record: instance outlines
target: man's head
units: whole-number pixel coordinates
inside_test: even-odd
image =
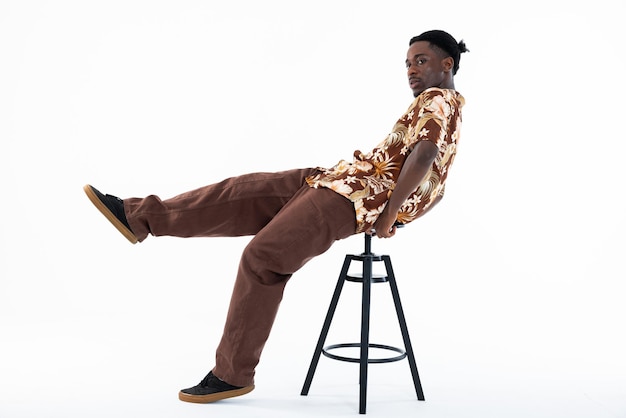
[[[410,86],[416,98],[424,90],[431,87],[454,88],[453,77],[459,69],[460,54],[469,51],[463,41],[458,42],[449,34],[440,30],[430,30],[410,39],[406,62]]]

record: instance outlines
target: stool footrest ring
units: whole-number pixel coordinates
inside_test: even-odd
[[[361,348],[361,343],[342,343],[340,344],[328,345],[322,349],[322,354],[329,358],[336,360],[356,363],[360,363],[360,358],[342,356],[328,352],[331,350],[343,348]],[[399,348],[387,345],[372,343],[368,344],[369,348],[376,348],[395,352],[400,354],[398,356],[382,358],[368,358],[368,363],[386,363],[398,361],[403,359],[407,356],[405,351]]]

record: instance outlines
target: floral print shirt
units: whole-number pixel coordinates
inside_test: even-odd
[[[358,150],[354,152],[353,162],[342,160],[331,168],[319,168],[320,173],[306,178],[307,183],[313,188],[326,187],[342,195],[354,203],[356,213],[357,233],[366,231],[371,227],[383,210],[394,188],[404,162],[416,144],[421,141],[431,141],[437,145],[439,151],[426,178],[403,204],[397,215],[397,222],[406,224],[420,217],[438,196],[443,196],[448,172],[455,156],[461,125],[461,109],[466,101],[461,94],[452,89],[429,88],[421,93],[413,102],[405,113],[397,122],[385,139],[370,152],[365,154]]]

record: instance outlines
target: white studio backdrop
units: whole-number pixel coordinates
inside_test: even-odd
[[[177,401],[177,390],[196,384],[213,365],[240,253],[249,238],[217,239],[152,238],[132,247],[92,207],[81,190],[86,182],[122,198],[156,193],[165,198],[236,174],[332,164],[378,144],[412,100],[403,65],[409,38],[425,30],[442,28],[469,45],[454,82],[467,101],[459,152],[449,178],[446,198],[437,209],[385,241],[374,240],[374,251],[392,254],[427,400],[416,403],[406,363],[372,367],[368,415],[438,417],[626,417],[625,306],[623,160],[623,26],[619,1],[542,1],[494,4],[490,2],[332,1],[21,1],[1,0],[0,5],[0,204],[0,417],[199,416],[353,416],[358,411],[357,369],[322,358],[308,398],[298,396],[344,254],[362,250],[362,237],[346,239],[304,267],[292,279],[257,373],[257,391],[242,398],[213,405],[190,405]],[[346,299],[332,339],[352,338],[356,330],[356,295]],[[380,312],[372,338],[397,343],[396,328],[384,324],[388,290],[374,288]]]

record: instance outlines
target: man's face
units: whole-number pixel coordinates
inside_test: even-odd
[[[445,73],[443,61],[435,51],[431,49],[428,41],[419,41],[412,44],[408,49],[406,63],[409,84],[415,98],[424,90],[431,87],[440,87],[445,78]]]

